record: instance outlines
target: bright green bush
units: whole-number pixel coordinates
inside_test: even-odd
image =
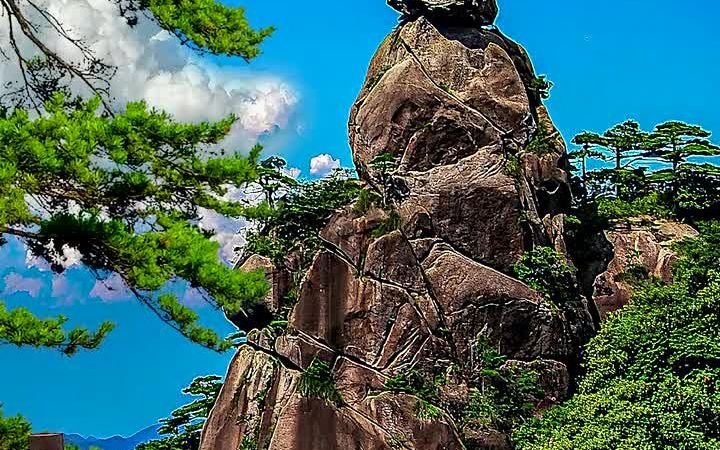
[[[581,381],[578,393],[566,403],[550,410],[540,419],[529,422],[513,435],[517,448],[524,450],[549,449],[613,450],[620,449],[720,449],[720,325],[720,245],[720,225],[708,224],[702,228],[702,236],[679,244],[680,259],[674,269],[676,282],[670,286],[650,281],[636,290],[631,304],[609,318],[598,335],[587,347],[585,364],[586,374]]]
[[[1,404],[0,407],[0,450],[27,450],[29,445],[29,438],[31,430],[29,423],[26,420],[19,416],[13,417],[4,417],[2,414]]]
[[[514,267],[517,278],[547,297],[552,302],[557,305],[577,299],[579,294],[576,287],[575,276],[575,271],[568,263],[565,257],[550,247],[537,247],[525,253]]]
[[[316,398],[324,400],[335,405],[341,405],[343,401],[333,379],[330,366],[325,362],[320,359],[315,358],[301,376],[298,383],[298,391],[303,397],[312,398]]]
[[[645,215],[657,218],[668,218],[673,216],[672,208],[663,193],[655,192],[642,197],[637,198],[631,201],[627,201],[614,198],[601,198],[597,199],[597,203],[598,215],[602,218],[609,221],[626,219]]]

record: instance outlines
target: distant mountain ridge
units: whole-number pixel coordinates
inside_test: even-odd
[[[138,432],[129,437],[115,436],[107,438],[85,437],[78,434],[65,434],[65,442],[77,445],[82,450],[87,450],[91,447],[97,447],[103,450],[134,450],[137,445],[154,439],[158,439],[159,435],[158,431],[159,425],[153,425]]]

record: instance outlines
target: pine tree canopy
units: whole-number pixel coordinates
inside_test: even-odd
[[[191,384],[182,391],[184,394],[196,397],[192,402],[181,407],[172,412],[171,417],[160,420],[161,425],[158,431],[163,437],[138,445],[135,450],[196,450],[199,446],[201,430],[213,406],[223,384],[221,377],[211,375],[196,378]]]
[[[63,271],[62,256],[69,248],[82,254],[82,262],[99,280],[118,275],[132,294],[164,321],[195,342],[221,352],[232,344],[199,324],[199,315],[162,290],[170,282],[183,280],[201,292],[204,299],[230,316],[263,298],[268,288],[263,274],[233,271],[219,259],[219,245],[210,239],[212,232],[198,226],[204,212],[208,210],[226,216],[260,220],[272,214],[272,207],[264,203],[252,207],[225,199],[229,188],[243,188],[266,173],[258,163],[260,148],[256,146],[246,157],[220,147],[237,118],[231,116],[214,123],[184,124],[142,102],[114,105],[110,84],[116,67],[96,56],[93,46],[55,17],[48,6],[28,0],[0,0],[0,12],[6,25],[0,45],[0,56],[22,76],[18,82],[5,84],[0,92],[0,234],[20,239],[33,254],[48,261],[54,270]],[[241,57],[248,61],[259,55],[261,43],[274,31],[270,28],[255,29],[248,23],[243,7],[229,7],[213,0],[107,0],[118,7],[118,13],[131,28],[148,19],[178,38],[179,42],[198,52]],[[55,348],[70,356],[80,349],[95,349],[113,326],[106,322],[93,331],[80,328],[65,331],[66,317],[40,319],[24,308],[9,310],[0,301],[0,344]],[[55,52],[64,45],[73,52]]]
[[[82,254],[82,262],[101,278],[110,274],[120,275],[132,292],[158,315],[192,340],[217,350],[225,349],[228,344],[211,331],[197,325],[197,315],[169,294],[153,295],[171,280],[182,279],[206,292],[208,301],[229,314],[236,314],[244,304],[256,302],[265,295],[267,287],[263,274],[234,271],[218,259],[219,246],[197,227],[202,207],[226,215],[255,217],[262,208],[241,205],[222,199],[229,186],[242,186],[257,179],[259,146],[247,156],[227,155],[221,150],[212,150],[231,128],[234,117],[219,122],[191,125],[178,123],[166,114],[150,109],[142,102],[129,104],[124,112],[115,116],[99,115],[100,99],[69,105],[59,93],[45,104],[42,116],[33,119],[21,108],[0,118],[0,232],[21,238],[34,253],[54,264],[64,248],[74,248]]]
[[[629,158],[633,158],[637,156],[639,151],[645,148],[650,138],[650,134],[641,130],[640,126],[636,121],[628,120],[610,128],[602,134],[591,132],[583,132],[574,137],[572,142],[577,145],[588,147],[597,147],[607,155],[604,159],[616,162],[616,169],[622,168],[624,161]]]
[[[651,149],[644,156],[662,159],[673,163],[676,165],[694,156],[716,156],[720,155],[720,147],[711,143],[707,138],[711,137],[711,133],[696,125],[687,124],[683,122],[675,121],[670,121],[658,125],[650,136],[651,144]]]

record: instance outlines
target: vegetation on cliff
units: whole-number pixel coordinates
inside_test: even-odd
[[[577,394],[567,402],[544,413],[542,418],[528,422],[515,433],[514,440],[519,449],[580,449],[591,450],[629,448],[720,448],[720,348],[717,344],[720,340],[720,277],[717,270],[720,265],[720,222],[709,222],[700,227],[701,236],[678,245],[679,259],[674,267],[675,283],[663,284],[655,280],[644,280],[635,289],[632,303],[610,318],[587,347],[584,375]]]
[[[62,272],[68,251],[81,256],[81,261],[100,281],[118,275],[131,293],[158,317],[192,341],[219,352],[231,348],[232,342],[200,324],[197,314],[164,289],[169,281],[183,280],[202,291],[205,300],[228,315],[262,299],[268,288],[264,274],[236,272],[219,260],[219,245],[211,240],[212,230],[202,230],[198,224],[205,210],[228,216],[261,219],[268,215],[269,207],[228,200],[228,190],[256,183],[263,172],[258,163],[261,149],[257,146],[244,156],[222,148],[221,142],[238,118],[231,116],[214,123],[184,124],[142,102],[115,106],[109,87],[116,68],[96,55],[92,47],[57,18],[49,6],[13,0],[1,0],[0,8],[9,33],[0,45],[0,54],[20,72],[20,82],[4,84],[0,99],[0,246],[11,236],[25,245],[34,256],[44,259],[55,272]],[[110,0],[131,29],[141,20],[151,20],[197,52],[241,57],[248,61],[259,55],[261,42],[273,32],[272,28],[252,29],[242,7],[229,7],[213,0],[166,1],[162,0]],[[70,357],[81,349],[96,349],[114,326],[103,322],[95,331],[84,328],[66,329],[67,317],[40,319],[24,308],[9,309],[0,300],[0,344],[57,349]],[[0,450],[26,450],[29,427],[22,418],[0,418]],[[74,50],[72,61],[53,51],[58,46],[67,46]]]
[[[720,352],[717,345],[720,304],[720,225],[717,221],[719,172],[711,161],[702,165],[687,158],[719,155],[720,149],[706,139],[711,135],[699,127],[678,122],[668,122],[657,126],[653,132],[645,133],[633,122],[625,122],[602,135],[583,133],[573,141],[583,147],[574,156],[581,161],[582,171],[576,182],[584,194],[577,200],[576,213],[580,221],[572,223],[573,232],[583,234],[583,228],[602,229],[609,224],[639,216],[675,218],[692,222],[700,229],[700,235],[676,244],[677,260],[673,265],[673,280],[670,284],[650,277],[647,271],[635,271],[625,279],[633,284],[632,302],[607,320],[596,337],[586,347],[578,392],[566,402],[547,411],[520,427],[513,435],[514,445],[521,450],[553,449],[720,448]],[[586,158],[604,155],[612,159],[613,167],[586,172]],[[637,164],[658,160],[662,163],[643,168]]]

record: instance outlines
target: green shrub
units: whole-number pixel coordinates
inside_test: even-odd
[[[11,417],[3,417],[1,406],[0,404],[0,450],[26,450],[29,445],[29,438],[31,430],[30,424],[23,418],[19,416]]]
[[[418,419],[426,421],[431,421],[440,419],[443,415],[443,411],[439,408],[431,403],[426,401],[422,399],[418,399],[415,408],[415,414]]]
[[[549,129],[544,125],[540,124],[525,150],[527,152],[542,156],[551,153],[555,150],[554,143],[555,138]]]
[[[298,383],[298,392],[304,397],[321,399],[336,405],[341,405],[343,401],[333,379],[330,366],[325,362],[320,359],[315,358],[301,376]]]
[[[358,197],[354,206],[353,211],[356,216],[361,216],[365,214],[374,206],[380,204],[382,200],[381,196],[374,191],[366,188],[360,190]]]
[[[474,368],[474,376],[471,381],[472,387],[460,422],[462,427],[477,428],[490,427],[504,431],[512,429],[516,423],[522,422],[531,416],[539,399],[543,397],[544,393],[539,384],[538,375],[535,371],[506,365],[507,358],[501,354],[492,346],[486,338],[480,337],[474,347],[475,358],[477,362]]]
[[[383,220],[373,229],[371,235],[376,238],[383,236],[401,228],[401,218],[399,214],[396,210],[392,209],[388,214],[388,217]]]
[[[541,75],[531,80],[528,90],[538,95],[542,100],[550,98],[550,90],[554,87],[554,83],[549,80],[546,75]]]
[[[614,198],[601,198],[597,199],[597,205],[598,215],[603,218],[610,221],[616,221],[646,215],[656,218],[669,218],[673,216],[672,208],[662,193],[655,192],[630,201],[627,201]]]
[[[517,278],[546,297],[557,306],[569,301],[577,300],[579,295],[575,280],[575,271],[567,262],[565,257],[550,247],[536,247],[522,256],[520,260],[514,267]]]

